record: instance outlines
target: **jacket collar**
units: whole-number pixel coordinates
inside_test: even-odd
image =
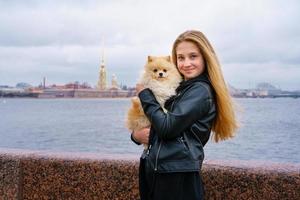
[[[168,100],[167,99],[164,105],[165,108],[169,109],[169,105],[170,107],[172,103],[179,93],[192,84],[192,83],[197,82],[205,82],[210,85],[211,85],[211,84],[208,77],[207,73],[204,73],[200,74],[200,75],[196,77],[185,81],[185,80],[181,82],[179,86],[177,87],[176,91],[177,95],[175,95],[171,96]]]
[[[205,73],[207,72],[203,73],[196,77],[191,79],[182,81],[176,90],[177,94],[180,90],[181,91],[190,85],[195,82],[205,82],[210,85],[211,85],[211,84],[208,77],[207,73]]]

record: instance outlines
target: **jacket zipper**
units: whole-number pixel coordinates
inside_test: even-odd
[[[160,141],[160,142],[156,156],[155,165],[154,171],[157,171],[158,161],[159,154],[161,149],[162,143],[164,141]],[[172,111],[175,101],[175,99],[172,103],[171,108]],[[180,92],[176,95],[178,96],[182,93]]]
[[[185,145],[183,146],[189,150],[190,149],[190,145],[189,145],[187,140],[184,138],[185,132],[183,132],[183,136],[179,137],[180,142],[181,140],[182,145]]]
[[[195,132],[191,129],[192,134],[193,134],[198,142],[203,146],[201,140],[200,139]],[[198,130],[199,128],[197,124],[196,124],[193,125],[197,126]]]
[[[157,171],[158,159],[158,158],[162,144],[162,141],[160,141],[160,143],[157,154],[156,155],[155,168],[154,170]]]
[[[153,146],[150,144],[147,150],[147,153],[145,154],[149,155],[151,147]]]

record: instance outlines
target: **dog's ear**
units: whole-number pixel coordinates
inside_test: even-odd
[[[152,56],[148,56],[148,61],[149,63],[153,61],[153,57]]]
[[[166,56],[165,59],[170,62],[171,62],[171,56]]]

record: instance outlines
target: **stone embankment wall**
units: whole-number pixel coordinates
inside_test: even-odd
[[[81,153],[57,153],[49,152],[0,149],[0,200],[43,199],[62,199],[75,200],[82,199],[133,200],[138,199],[138,156],[134,157],[121,155],[105,155]],[[261,200],[280,199],[300,199],[300,165],[296,164],[286,164],[264,163],[249,161],[206,161],[203,166],[202,174],[206,192],[206,199],[234,200],[239,199],[257,199]]]

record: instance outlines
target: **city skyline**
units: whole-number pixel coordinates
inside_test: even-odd
[[[133,0],[117,1],[69,1],[65,0],[57,2],[49,1],[42,2],[31,0],[26,2],[14,0],[12,1],[0,1],[0,85],[15,85],[19,82],[25,82],[37,86],[45,76],[48,83],[64,84],[76,81],[89,83],[92,87],[97,84],[99,68],[101,63],[101,39],[104,38],[105,57],[108,81],[109,84],[113,73],[117,76],[119,84],[134,86],[145,63],[148,55],[166,55],[170,54],[172,42],[182,32],[189,29],[197,29],[203,31],[214,46],[220,61],[226,82],[234,87],[241,88],[252,88],[260,82],[267,82],[284,90],[300,90],[300,54],[299,39],[300,28],[297,24],[300,18],[300,1],[272,1],[268,0],[240,1],[189,1],[162,1],[141,2]]]
[[[42,81],[37,85],[32,84],[27,82],[16,82],[18,83],[12,85],[6,84],[1,84],[0,87],[22,87],[22,89],[25,85],[25,88],[30,87],[36,88],[41,87],[65,86],[70,85],[82,85],[87,87],[97,89],[99,84],[95,83],[97,84],[90,83],[86,81],[76,81],[78,80],[61,83],[54,83],[42,82],[47,79],[46,78],[45,76]],[[270,86],[280,90],[291,91],[300,91],[299,89],[292,90],[288,89],[284,89],[277,85],[275,85],[269,82],[260,82],[253,84],[254,85],[249,84],[249,87],[240,87],[227,83],[227,87],[240,90],[249,90],[256,89],[260,87],[260,85],[270,85]],[[116,82],[120,88],[121,89],[124,87],[129,88],[133,88],[136,86],[134,85],[128,85],[125,83],[127,82],[123,83]],[[117,78],[116,77],[114,73],[111,80],[106,82],[107,83],[107,87],[108,89],[112,87],[113,83],[112,82],[113,78]]]

